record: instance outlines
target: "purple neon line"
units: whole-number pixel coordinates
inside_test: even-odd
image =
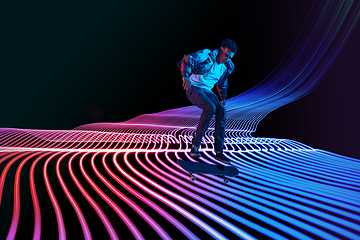
[[[274,163],[280,162],[276,157],[281,156],[281,159],[285,159],[285,162],[281,161],[281,165],[286,167],[286,169],[293,169],[297,172],[304,172],[309,175],[313,176],[317,178],[321,178],[321,181],[333,183],[335,181],[339,184],[344,186],[351,185],[351,187],[357,187],[360,183],[360,179],[358,175],[353,174],[349,171],[344,172],[339,166],[335,166],[331,169],[328,168],[328,164],[322,162],[317,158],[313,155],[304,156],[305,154],[300,155],[299,153],[283,153],[280,155],[280,153],[274,153],[270,156],[271,155],[265,152],[258,154],[271,158]],[[318,165],[314,164],[318,162]]]
[[[282,168],[275,165],[271,165],[273,166],[266,166],[269,168],[265,170],[264,171],[268,173],[269,171],[270,170],[277,174],[283,174],[285,178],[292,179],[294,179],[294,174],[296,178],[297,177],[303,178],[306,179],[302,181],[301,185],[305,183],[307,183],[307,185],[320,184],[324,184],[323,188],[327,185],[325,184],[330,184],[339,187],[344,187],[345,185],[326,179],[321,179],[316,176],[307,174],[301,174],[301,173],[298,169],[293,170],[285,168]],[[261,153],[257,152],[253,153],[249,153],[257,157],[252,160],[258,163],[259,165],[263,165],[264,163],[262,162],[258,162],[260,161],[256,159],[261,159],[265,161],[267,161],[267,159],[263,157]],[[346,188],[356,191],[360,189],[354,186],[346,186]],[[274,159],[274,161],[278,161],[274,158],[272,157],[268,157]]]
[[[272,206],[277,209],[291,215],[306,220],[304,221],[309,221],[325,228],[331,229],[332,231],[337,232],[341,234],[345,234],[352,238],[356,236],[352,233],[342,228],[337,227],[336,225],[330,224],[326,221],[321,220],[321,218],[315,218],[307,214],[301,213],[306,209],[301,209],[300,211],[294,210],[290,209],[294,207],[290,202],[289,207],[284,207],[284,202],[279,203],[275,203],[269,202],[265,199],[263,199],[262,202],[267,205]],[[327,238],[332,237],[329,234],[312,226],[305,223],[299,222],[298,220],[294,219],[290,221],[286,219],[287,217],[279,212],[277,215],[285,220],[293,224],[303,228],[320,236]],[[329,215],[327,218],[329,220],[332,222],[336,222],[333,217]],[[355,225],[347,221],[347,226],[349,227],[353,225],[355,228]],[[323,214],[322,218],[326,218],[326,214]],[[345,222],[338,218],[339,222]],[[245,196],[247,195],[244,191],[243,195]],[[259,198],[258,201],[262,201]],[[309,214],[314,214],[313,212]],[[272,214],[275,216],[277,214]],[[255,196],[254,199],[255,201]]]
[[[123,170],[115,160],[115,165],[118,169],[119,171],[142,189],[144,190],[159,200],[163,202],[193,222],[206,231],[211,235],[214,237],[223,239],[224,237],[214,229],[210,227],[210,226],[199,219],[192,214],[171,201],[170,200],[155,192],[145,186],[132,177]],[[147,181],[152,183],[152,185],[162,189],[164,188],[160,186],[149,179],[145,177],[133,168],[129,163],[127,159],[128,152],[127,152],[124,157],[125,163],[134,173]],[[186,199],[185,201],[182,202],[186,202]]]
[[[353,234],[344,229],[337,226],[335,225],[340,225],[345,226],[349,228],[351,228],[355,230],[359,227],[358,225],[351,222],[323,212],[320,212],[315,209],[313,209],[309,208],[307,211],[313,214],[317,214],[319,217],[319,219],[313,219],[313,217],[309,217],[305,218],[309,221],[310,219],[312,223],[317,223],[319,227],[320,226],[330,229],[333,231],[336,231],[343,234],[346,233],[346,237],[347,236],[351,238],[355,237]],[[324,218],[328,220],[332,223],[334,223],[330,225],[328,222],[322,222],[321,218]],[[307,207],[305,206],[299,206],[300,209],[302,207],[301,211],[306,211]],[[290,201],[289,205],[295,207],[293,206],[297,205]],[[350,217],[350,213],[346,214],[347,217]]]
[[[125,202],[131,207],[149,224],[159,235],[162,239],[170,239],[171,237],[165,232],[161,226],[157,224],[157,222],[152,219],[148,214],[132,201],[113,186],[110,182],[106,180],[103,176],[97,169],[94,162],[94,158],[92,158],[91,163],[94,170],[96,174],[109,189],[121,199]],[[107,153],[103,155],[103,161],[106,157]]]
[[[193,191],[200,192],[204,195],[216,199],[220,202],[227,202],[228,205],[234,207],[240,211],[244,211],[244,208],[240,208],[233,205],[237,204],[225,199],[214,192],[220,192],[222,191],[209,186],[209,184],[215,185],[215,183],[209,179],[205,185],[201,182],[197,181],[195,185],[190,185],[189,188]],[[237,216],[237,218],[241,219],[243,224],[258,231],[263,233],[263,234],[275,239],[287,239],[277,233],[276,233],[248,220],[241,217],[242,216]],[[159,163],[167,169],[175,174],[179,176],[183,179],[185,179],[185,175],[176,171],[165,164],[157,157],[156,157]],[[171,161],[169,157],[166,152],[166,157],[168,161],[172,163],[176,167],[178,167],[181,172],[187,172],[181,168],[176,164]],[[231,198],[236,201],[235,197],[237,198],[235,194],[223,193],[222,192],[222,196],[226,196]],[[168,174],[170,177],[179,183],[179,185],[185,185],[186,183],[178,178],[172,177]],[[254,217],[260,219],[265,217],[262,215],[255,216],[251,211],[246,213]],[[208,201],[200,198],[198,200],[201,202]],[[148,162],[152,165],[157,169],[157,167],[149,161]],[[202,188],[195,187],[199,184]],[[273,225],[279,224],[278,222],[274,222]],[[160,168],[158,171],[163,172]],[[201,188],[208,189],[206,191]],[[270,225],[272,223],[266,222]],[[178,160],[180,158],[177,156]],[[184,191],[183,189],[179,191]],[[218,208],[217,210],[221,212]],[[239,221],[238,219],[234,220]],[[177,155],[177,151],[175,154]],[[186,190],[184,193],[188,191]]]
[[[274,226],[278,228],[281,226],[281,230],[288,233],[289,234],[297,237],[301,237],[303,239],[309,239],[309,237],[305,235],[300,232],[293,229],[271,218],[267,217],[262,214],[245,207],[241,206],[235,206],[237,205],[233,206],[233,207],[250,215],[258,219],[260,219],[270,225]],[[231,189],[231,187],[227,186],[223,186],[221,189],[221,187],[217,182],[213,181],[207,181],[208,184],[204,184],[200,182],[196,183],[204,188],[206,188],[210,189],[214,187],[209,186],[209,182],[213,185],[217,185],[219,187],[217,191],[215,188],[212,192],[223,192],[222,195],[224,195],[233,199],[237,198],[236,195],[241,196],[245,194],[241,192],[240,193],[238,189]],[[265,208],[260,205],[245,199],[242,199],[243,203],[258,209],[262,209],[263,212],[268,212],[273,210],[266,208]],[[274,233],[265,230],[264,234],[274,234]],[[221,190],[225,188],[229,189],[229,192],[225,192],[224,190]],[[216,178],[213,176],[209,176],[208,179],[211,177],[212,178]],[[247,197],[253,198],[255,197],[251,196],[251,195]],[[172,162],[171,162],[174,166],[176,164]],[[236,192],[239,192],[239,193],[235,195]],[[276,233],[275,233],[276,236],[278,234]],[[256,230],[260,231],[260,229]],[[236,181],[236,179],[233,180]],[[211,195],[210,192],[209,195]],[[228,204],[231,205],[233,204]],[[270,236],[273,237],[275,236]]]
[[[293,157],[283,157],[283,153],[281,159],[274,157],[274,154],[279,155],[278,153],[274,153],[270,155],[269,153],[263,152],[256,153],[264,160],[268,160],[266,158],[271,158],[271,165],[275,168],[279,168],[276,166],[281,165],[281,169],[284,171],[288,171],[296,173],[302,172],[305,170],[306,174],[310,177],[316,179],[316,181],[320,181],[325,183],[328,182],[334,184],[334,180],[336,175],[336,181],[342,185],[350,184],[359,184],[357,183],[353,183],[353,181],[349,181],[346,177],[341,177],[341,175],[334,171],[329,170],[320,163],[318,164],[321,166],[311,166],[314,164],[311,164],[312,160],[307,157],[306,162],[302,163],[302,160],[306,160],[299,157],[296,158],[296,162]],[[315,160],[312,161],[315,162]]]
[[[133,189],[125,183],[115,174],[109,169],[106,163],[104,157],[103,159],[103,164],[108,173],[123,187],[139,199],[141,200],[156,211],[157,212],[171,223],[183,233],[187,238],[192,239],[198,239],[197,236],[192,233],[192,232],[176,219],[156,204],[154,203],[150,200]],[[116,154],[114,154],[113,159],[114,163],[116,160]]]
[[[248,170],[252,168],[257,174],[258,178],[250,177],[253,175],[250,171],[248,175],[244,175],[244,177],[257,182],[268,186],[272,186],[272,188],[266,190],[268,191],[276,193],[283,195],[288,195],[285,191],[289,191],[302,196],[306,195],[306,198],[301,198],[300,202],[301,201],[307,202],[309,198],[316,199],[310,205],[317,205],[318,202],[329,203],[337,206],[341,206],[345,208],[355,210],[354,205],[348,204],[349,199],[345,200],[338,199],[342,197],[339,195],[334,196],[332,200],[329,194],[332,192],[326,192],[322,194],[317,193],[322,190],[315,186],[313,188],[316,192],[311,191],[300,188],[303,184],[300,185],[299,188],[290,187],[284,184],[284,182],[278,181],[280,179],[287,178],[287,175],[280,175],[276,172],[273,173],[268,171],[263,171],[257,167],[249,165],[246,166]],[[263,172],[264,179],[259,179],[259,172]],[[290,178],[286,181],[292,181],[297,180],[293,178]],[[252,187],[259,188],[265,188],[258,185]],[[291,195],[287,196],[292,198],[296,196]],[[238,182],[241,184],[247,184],[243,182],[242,182]],[[346,216],[351,213],[344,213]],[[252,185],[249,181],[248,184]],[[274,190],[279,189],[281,190]],[[356,204],[356,202],[353,203]]]
[[[360,178],[357,170],[348,166],[349,164],[342,166],[335,161],[331,161],[331,158],[324,159],[319,157],[319,155],[314,155],[314,152],[285,152],[281,155],[285,155],[289,158],[295,159],[299,158],[303,164],[301,165],[306,165],[306,161],[310,162],[311,160],[311,166],[314,166],[315,170],[318,167],[317,163],[322,165],[321,169],[325,169],[331,174],[335,174],[347,179],[360,181]],[[331,164],[328,163],[331,162]],[[335,166],[333,165],[336,164]]]
[[[356,204],[357,204],[357,200],[356,195],[353,194],[354,190],[347,190],[343,189],[342,188],[341,193],[333,191],[334,187],[335,186],[329,187],[321,183],[323,185],[321,185],[323,189],[319,189],[318,191],[323,191],[321,192],[326,191],[325,192],[324,194],[329,198],[326,202],[331,201],[330,196],[330,194],[334,196],[331,197],[335,199],[338,201],[342,201],[341,206],[342,206],[349,209],[355,210],[353,206],[347,205],[349,206],[345,206],[345,203]],[[307,153],[302,153],[306,156],[303,157],[311,157],[315,159],[317,158],[318,154],[312,153],[314,154],[310,155]],[[315,190],[316,189],[317,189],[316,185],[320,185],[317,183],[313,183],[309,186],[313,185]],[[324,190],[329,190],[327,191]],[[336,203],[337,206],[340,202],[337,205]]]
[[[130,219],[127,216],[108,196],[95,184],[87,174],[83,166],[83,159],[85,158],[81,158],[79,163],[81,171],[83,175],[87,180],[88,182],[93,188],[102,198],[105,202],[110,205],[110,206],[117,214],[130,230],[135,238],[138,239],[144,239],[144,238],[140,232]],[[94,153],[92,157],[92,161],[98,153]]]
[[[240,185],[246,184],[256,189],[261,189],[277,194],[284,195],[288,197],[297,199],[297,201],[306,202],[310,201],[310,205],[316,205],[321,202],[343,207],[343,208],[360,211],[359,208],[355,208],[354,204],[356,204],[359,202],[354,201],[348,205],[349,199],[345,200],[337,200],[342,196],[338,195],[332,199],[329,197],[329,193],[319,194],[320,189],[316,188],[317,192],[305,190],[301,188],[290,187],[283,182],[278,182],[278,178],[286,178],[286,175],[278,175],[278,173],[273,176],[267,171],[262,171],[259,167],[255,167],[250,164],[244,164],[247,169],[247,174],[242,177],[251,180],[249,181],[239,181]],[[266,178],[259,178],[259,172],[263,172]],[[251,160],[253,160],[245,155],[242,157]],[[291,192],[297,195],[291,195],[286,192]],[[250,182],[255,182],[260,184],[255,185]],[[302,196],[306,195],[306,197],[295,197],[298,195]],[[295,179],[289,179],[287,181],[292,181]],[[263,187],[268,186],[270,187]],[[321,207],[324,208],[325,206]]]
[[[190,191],[180,186],[187,184],[186,183],[186,182],[181,180],[166,172],[157,167],[156,165],[151,162],[148,156],[148,153],[146,153],[145,158],[146,160],[152,167],[165,176],[166,176],[181,184],[177,184],[167,181],[167,179],[161,175],[153,171],[149,168],[144,165],[145,164],[140,161],[138,161],[139,164],[150,173],[158,178],[163,180],[163,182],[166,182],[173,187],[183,193],[189,196],[191,196],[200,202],[205,203],[209,206],[212,206],[213,208],[217,208],[218,211],[222,212],[230,217],[232,217],[227,214],[223,212],[228,210],[219,207],[215,204],[195,194],[195,195]],[[240,237],[246,239],[255,239],[254,237],[247,233],[241,230],[232,224],[219,217],[218,218],[220,219],[227,224],[222,224],[228,229],[233,232]],[[194,191],[199,191],[199,189],[191,185],[188,187]],[[158,157],[157,152],[155,156],[158,162],[161,162],[160,158]],[[205,195],[206,195],[205,191],[200,191]],[[213,220],[219,223],[221,223],[220,221],[216,221],[214,218]],[[184,178],[184,175],[181,176]],[[172,170],[172,172],[176,172],[174,171]]]

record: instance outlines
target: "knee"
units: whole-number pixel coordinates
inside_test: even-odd
[[[217,107],[216,110],[216,114],[215,112],[216,118],[218,120],[226,119],[226,111],[225,107],[221,105],[222,106]]]
[[[204,112],[205,112],[210,115],[213,116],[215,114],[216,110],[216,108],[214,104],[208,103],[210,104],[206,104],[204,108]]]

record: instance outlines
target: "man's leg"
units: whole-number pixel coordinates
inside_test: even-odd
[[[215,145],[215,151],[218,152],[223,152],[223,148],[225,135],[226,117],[226,110],[224,106],[219,102],[218,103],[216,106],[215,117],[216,122],[215,125],[214,137]]]
[[[216,154],[215,159],[219,160],[225,163],[230,164],[230,160],[226,158],[226,157],[223,153],[223,149],[225,136],[226,116],[226,111],[225,107],[221,104],[218,98],[215,94],[211,95],[210,94],[207,96],[211,99],[214,104],[216,108],[215,113],[215,118],[216,122],[215,125],[214,138],[214,142]]]
[[[207,95],[211,101],[212,101],[215,106],[215,120],[216,120],[214,133],[215,151],[219,152],[223,152],[223,147],[225,135],[226,115],[226,110],[224,106],[221,103],[216,95],[212,93],[213,94],[208,93]]]
[[[208,127],[210,121],[212,117],[215,113],[216,108],[214,104],[204,92],[204,89],[192,86],[187,92],[187,96],[190,101],[195,105],[203,110],[202,114],[201,114],[197,129],[195,135],[192,142],[193,146],[198,147],[196,148],[200,147],[201,141]]]

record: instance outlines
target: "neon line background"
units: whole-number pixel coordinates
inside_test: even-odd
[[[6,128],[0,128],[0,199],[1,237],[5,239],[26,238],[92,239],[100,237],[114,239],[130,235],[137,239],[152,238],[177,238],[201,239],[210,237],[218,239],[234,238],[247,239],[360,239],[360,205],[359,182],[360,160],[313,148],[295,140],[251,137],[260,121],[269,113],[284,105],[301,98],[313,90],[321,81],[329,70],[358,21],[360,4],[354,1],[324,1],[322,5],[314,5],[307,21],[295,42],[283,60],[266,79],[250,90],[228,100],[226,108],[228,115],[225,148],[225,153],[240,171],[239,175],[226,185],[216,176],[200,175],[194,183],[189,182],[189,176],[175,163],[178,158],[196,161],[188,155],[191,139],[197,123],[200,110],[193,106],[174,109],[152,114],[145,114],[121,123],[98,123],[83,125],[71,130],[37,130]],[[204,155],[199,161],[215,164],[212,135],[214,122],[212,122],[201,146]]]

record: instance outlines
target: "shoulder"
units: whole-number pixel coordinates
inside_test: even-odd
[[[202,58],[210,56],[208,55],[211,54],[212,51],[209,49],[204,49],[193,53],[185,54],[186,55],[193,56],[191,57],[198,58]]]
[[[205,49],[193,53],[189,53],[184,55],[184,59],[185,61],[193,64],[198,64],[196,63],[202,62],[206,60],[210,57],[211,57],[211,50],[207,49]]]
[[[228,69],[232,72],[235,70],[235,66],[233,62],[229,59],[225,64]]]

